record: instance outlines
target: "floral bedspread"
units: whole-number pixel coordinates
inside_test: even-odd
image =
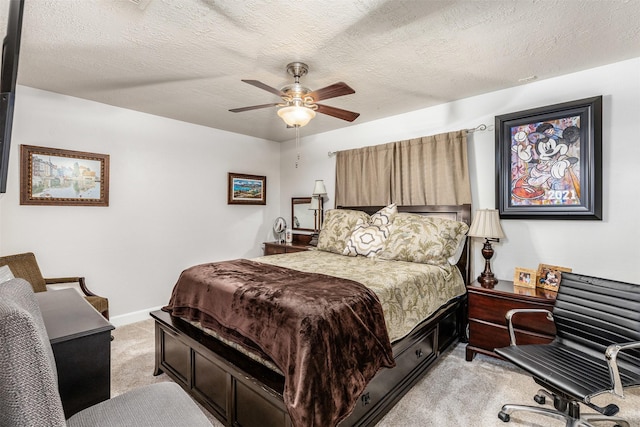
[[[450,300],[465,293],[464,281],[459,271],[455,266],[437,267],[432,265],[399,261],[392,261],[375,258],[350,257],[317,250],[266,256],[252,259],[257,262],[281,266],[300,271],[324,274],[356,281],[370,288],[378,297],[382,305],[390,341],[393,342],[407,335],[415,326],[428,317],[444,304]]]

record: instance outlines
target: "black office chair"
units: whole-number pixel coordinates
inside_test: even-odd
[[[541,310],[512,310],[506,314],[511,341],[511,346],[494,350],[498,354],[531,374],[536,382],[544,388],[539,390],[534,399],[538,404],[545,405],[547,397],[552,399],[555,410],[545,407],[506,404],[497,416],[504,422],[510,421],[510,414],[515,411],[527,411],[565,419],[567,427],[578,426],[592,426],[591,421],[604,421],[615,422],[617,426],[629,427],[629,423],[616,415],[619,409],[614,403],[601,407],[592,403],[591,398],[606,392],[622,397],[625,388],[640,385],[640,286],[621,282],[563,272],[553,312],[548,312],[548,318],[556,323],[557,336],[551,343],[542,345],[516,345],[512,318],[520,312],[545,311]],[[580,415],[580,403],[598,412]]]

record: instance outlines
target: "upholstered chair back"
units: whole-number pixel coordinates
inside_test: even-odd
[[[553,312],[558,339],[580,346],[580,350],[596,355],[603,355],[610,344],[640,341],[640,286],[633,284],[563,272]],[[619,353],[618,360],[619,365],[640,373],[640,349],[632,349]]]
[[[39,307],[31,285],[26,280],[15,278],[0,284],[0,426],[66,426],[64,414],[58,389],[55,360]]]
[[[0,266],[8,265],[12,272],[13,276],[25,279],[31,284],[35,292],[42,292],[47,290],[45,280],[40,270],[34,254],[30,252],[0,257]]]

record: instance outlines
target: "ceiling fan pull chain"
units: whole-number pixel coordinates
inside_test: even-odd
[[[295,139],[296,137],[296,155],[295,168],[297,169],[299,165],[301,157],[300,150],[300,142],[299,131],[300,127],[299,125],[295,125],[295,130],[296,134]]]

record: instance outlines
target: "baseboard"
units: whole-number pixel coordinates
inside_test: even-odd
[[[163,306],[154,307],[138,311],[115,316],[110,317],[109,321],[116,327],[122,326],[141,321],[146,320],[151,318],[149,314],[152,311],[160,310]]]

